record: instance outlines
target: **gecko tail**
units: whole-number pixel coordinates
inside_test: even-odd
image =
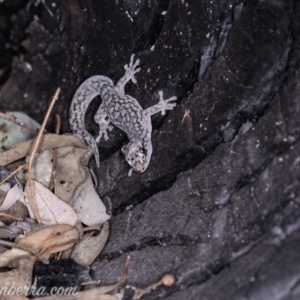
[[[90,133],[86,131],[84,131],[81,135],[89,146],[91,147],[95,157],[96,164],[98,168],[100,167],[100,163],[99,152],[98,147],[96,141]]]

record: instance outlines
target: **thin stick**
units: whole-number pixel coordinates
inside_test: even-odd
[[[39,224],[42,224],[37,208],[36,202],[35,202],[33,190],[32,175],[31,176],[32,171],[32,167],[34,156],[37,151],[42,135],[51,112],[55,103],[58,98],[60,92],[60,88],[58,88],[55,93],[52,99],[41,127],[40,129],[33,148],[28,164],[28,183],[27,181],[28,186],[28,190],[29,202],[32,208],[34,214]]]
[[[13,176],[19,171],[28,165],[28,163],[24,163],[26,164],[21,165],[15,170],[12,172],[5,178],[0,182],[0,185],[2,185],[2,184]]]
[[[53,148],[52,168],[50,181],[49,184],[48,189],[51,191],[53,189],[54,185],[54,178],[56,169],[57,159],[57,148]],[[61,119],[59,114],[56,114],[56,134],[59,135],[61,124]]]
[[[144,296],[146,294],[157,288],[157,287],[162,285],[166,286],[170,286],[174,284],[175,283],[175,279],[174,275],[170,274],[166,274],[163,278],[156,283],[149,286],[144,289],[140,290],[139,290],[138,294],[134,296],[133,300],[138,300]]]
[[[55,131],[58,136],[60,131],[61,125],[61,118],[59,114],[56,114],[56,131]]]
[[[1,112],[0,113],[0,118],[9,121],[18,125],[21,127],[21,132],[31,132],[37,134],[39,131],[39,129],[35,127],[29,125],[17,118],[13,113],[9,113],[5,114]]]
[[[23,220],[24,219],[8,214],[4,213],[0,213],[0,217],[4,217],[12,219],[18,221],[22,222]]]

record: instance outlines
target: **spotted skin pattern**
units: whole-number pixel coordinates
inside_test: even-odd
[[[134,171],[141,173],[145,171],[149,165],[152,153],[152,148],[151,135],[152,129],[151,116],[159,112],[164,115],[166,110],[171,110],[177,105],[171,102],[178,98],[174,96],[167,99],[163,99],[163,92],[159,91],[159,102],[155,105],[143,110],[135,98],[125,94],[125,86],[130,80],[136,84],[135,74],[140,71],[139,64],[139,60],[134,61],[134,56],[132,54],[129,65],[124,65],[125,73],[115,86],[109,78],[104,76],[93,76],[84,81],[77,90],[73,98],[70,108],[70,116],[69,120],[72,131],[86,142],[92,149],[95,156],[97,166],[100,166],[99,154],[97,144],[103,136],[106,141],[108,137],[107,131],[112,129],[111,123],[118,127],[126,133],[129,139],[129,143],[121,148],[126,160]],[[99,124],[99,134],[95,139],[85,128],[84,123],[84,119],[87,108],[92,100],[100,94],[102,102],[94,118],[95,122]]]

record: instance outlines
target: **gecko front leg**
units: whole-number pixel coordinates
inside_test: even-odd
[[[103,106],[103,104],[101,104],[98,110],[95,115],[94,119],[95,121],[99,126],[99,133],[96,139],[96,142],[99,143],[102,136],[103,135],[106,142],[109,138],[107,132],[108,129],[110,131],[114,128],[108,124],[110,124],[110,120],[109,120],[106,112]]]
[[[171,97],[167,99],[163,99],[163,92],[161,91],[159,91],[159,96],[160,98],[158,103],[148,108],[143,111],[145,117],[151,116],[159,112],[161,112],[163,116],[164,115],[166,110],[172,110],[176,105],[176,103],[169,103],[169,102],[177,100],[177,97],[175,96]]]
[[[127,64],[124,66],[125,72],[124,76],[120,78],[114,89],[114,90],[118,95],[119,97],[123,97],[125,94],[125,86],[130,80],[134,83],[136,84],[137,82],[134,76],[134,75],[140,71],[140,68],[137,68],[140,62],[138,58],[135,62],[134,64],[134,54],[131,55],[129,66]]]

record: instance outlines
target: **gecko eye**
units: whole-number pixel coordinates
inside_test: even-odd
[[[145,154],[146,153],[146,149],[144,147],[140,147],[139,150],[140,153]]]

